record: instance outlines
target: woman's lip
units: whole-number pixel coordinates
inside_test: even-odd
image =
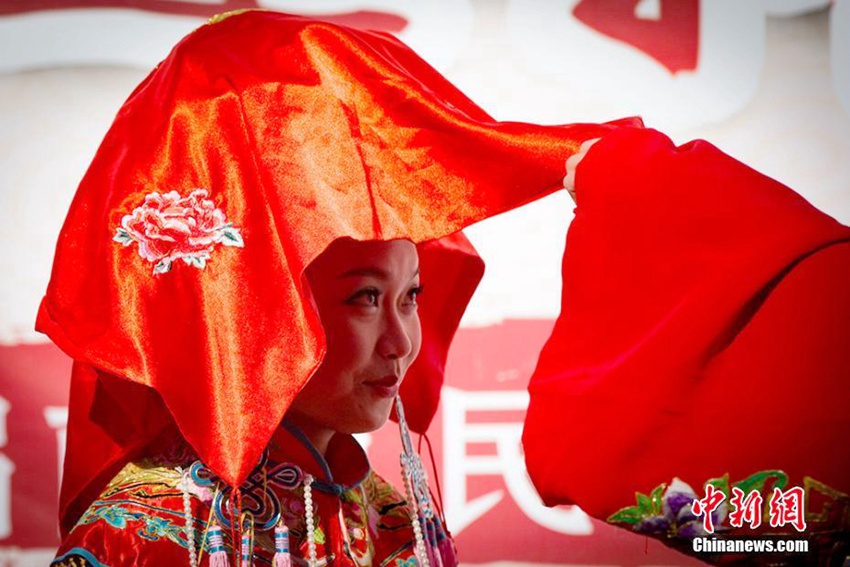
[[[400,380],[397,376],[391,375],[376,380],[368,381],[362,383],[371,389],[381,397],[395,397],[398,392]]]
[[[366,381],[365,384],[372,386],[372,385],[388,387],[396,386],[400,381],[399,377],[392,375],[388,375],[381,378],[373,380]]]

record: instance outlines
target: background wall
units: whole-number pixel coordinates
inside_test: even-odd
[[[395,32],[497,119],[555,123],[608,120],[637,114],[681,143],[696,137],[708,139],[733,156],[791,186],[819,208],[850,225],[850,1],[804,0],[378,0],[372,2],[341,0],[162,0],[156,1],[0,0],[0,369],[0,564],[44,565],[57,541],[55,511],[63,452],[69,361],[31,327],[48,278],[55,240],[77,184],[122,101],[177,40],[217,12],[251,5]],[[468,234],[488,264],[488,272],[467,313],[450,359],[443,409],[431,434],[450,528],[456,534],[462,561],[473,563],[500,561],[561,564],[690,564],[694,561],[631,534],[593,521],[576,508],[545,509],[538,504],[523,472],[519,440],[527,379],[559,306],[560,258],[573,205],[563,193],[470,228]],[[365,440],[378,471],[395,471],[398,444],[390,427]]]

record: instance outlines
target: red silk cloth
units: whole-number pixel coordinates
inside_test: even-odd
[[[783,469],[793,484],[802,485],[804,475],[850,495],[850,299],[850,229],[817,210],[793,191],[729,157],[702,140],[677,148],[659,132],[626,128],[597,142],[579,165],[576,178],[576,216],[569,229],[563,267],[562,311],[530,382],[531,399],[523,437],[529,473],[547,504],[575,502],[600,519],[636,502],[634,497],[678,476],[700,494],[705,481],[728,474],[734,481],[763,470]]]
[[[36,325],[77,361],[70,409],[69,440],[61,502],[63,526],[67,529],[122,463],[150,449],[150,442],[173,421],[204,463],[229,484],[238,485],[252,469],[291,402],[324,355],[324,335],[302,279],[303,269],[337,237],[363,240],[407,238],[420,244],[422,280],[428,289],[421,302],[423,348],[401,390],[411,428],[423,432],[436,410],[448,346],[467,302],[482,273],[482,264],[459,229],[561,188],[565,161],[583,141],[617,129],[606,125],[543,126],[496,122],[394,37],[275,13],[255,11],[231,16],[193,31],[134,91],[119,112],[80,185],[59,238],[52,277]],[[153,263],[112,239],[122,222],[154,192],[187,195],[199,187],[244,238],[244,248],[216,247],[203,270],[177,261],[168,273],[153,274]]]

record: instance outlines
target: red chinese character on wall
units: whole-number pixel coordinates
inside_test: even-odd
[[[699,51],[699,23],[700,5],[698,0],[655,0],[658,13],[647,17],[640,14],[641,0],[581,0],[573,9],[573,16],[586,25],[605,35],[623,42],[643,52],[663,65],[672,75],[681,71],[691,71],[696,69]]]
[[[704,531],[709,534],[714,533],[714,526],[712,514],[720,505],[725,500],[725,494],[714,486],[708,483],[705,488],[706,496],[701,499],[694,500],[692,504],[691,510],[694,515],[698,517],[703,514],[703,523]]]
[[[764,500],[758,490],[753,490],[745,496],[744,491],[737,487],[733,487],[730,502],[733,509],[729,515],[729,522],[732,527],[742,527],[744,522],[748,523],[752,529],[758,528],[762,522],[762,507]]]
[[[779,487],[775,488],[769,504],[770,524],[771,527],[780,527],[790,524],[799,532],[803,532],[806,529],[804,499],[804,491],[802,487],[793,487],[783,492]]]

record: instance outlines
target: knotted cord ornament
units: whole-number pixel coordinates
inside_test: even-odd
[[[234,500],[233,493],[229,499],[217,487],[215,493],[210,495],[210,515],[204,536],[210,556],[210,567],[230,567],[223,538],[221,521],[235,529],[238,523],[228,520],[226,512],[240,509],[242,505],[230,503]],[[300,469],[293,465],[286,464],[276,467],[275,481],[291,490],[302,483],[305,512],[305,527],[308,550],[307,563],[309,567],[318,567],[316,542],[315,511],[312,496],[312,484],[315,479],[310,475],[303,475]],[[189,557],[191,567],[199,567],[201,557],[196,550],[190,494],[193,488],[209,489],[217,483],[200,461],[196,461],[191,467],[184,469],[177,467],[182,479],[178,485],[182,493]],[[268,523],[257,524],[253,513],[245,510],[240,519],[241,537],[233,536],[235,541],[240,540],[239,567],[252,567],[256,529],[265,530],[272,528]],[[274,567],[291,567],[293,563],[290,551],[289,529],[283,522],[279,504],[274,501],[274,530],[275,554],[273,560]],[[264,495],[268,492],[267,480],[264,476],[262,486]]]

